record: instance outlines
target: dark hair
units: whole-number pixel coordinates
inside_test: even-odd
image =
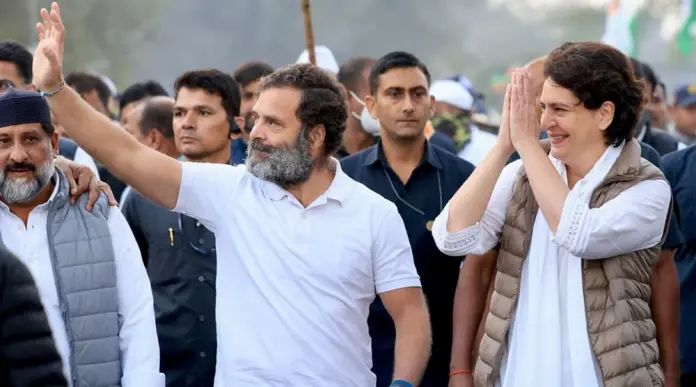
[[[274,88],[290,87],[301,91],[301,98],[296,111],[296,116],[302,124],[304,129],[311,129],[318,125],[323,125],[326,131],[324,143],[324,155],[334,154],[341,146],[342,138],[348,116],[348,111],[344,89],[333,74],[310,64],[294,64],[278,70],[262,79],[260,87],[261,91]]]
[[[95,90],[96,91],[100,101],[108,110],[109,103],[109,99],[111,96],[111,91],[106,83],[98,76],[82,72],[72,72],[65,77],[65,83],[77,91],[81,95],[87,94]]]
[[[663,90],[665,99],[666,99],[668,95],[667,93],[667,89],[665,83],[661,81],[658,79],[656,86],[657,89],[657,86],[661,86]],[[665,101],[666,103],[666,100]]]
[[[396,51],[387,54],[377,60],[370,73],[369,78],[370,93],[374,95],[379,87],[379,77],[390,70],[402,68],[417,68],[421,70],[426,77],[428,85],[429,87],[431,80],[431,76],[426,66],[415,56],[407,52],[400,51]]]
[[[369,57],[356,57],[350,59],[342,64],[337,75],[339,81],[347,90],[356,91],[359,86],[362,79],[362,74],[366,68],[374,66],[376,62],[376,59]]]
[[[238,67],[234,72],[232,76],[235,81],[243,88],[267,75],[271,74],[274,70],[274,67],[267,63],[263,62],[247,62]]]
[[[143,108],[141,116],[140,129],[143,136],[148,135],[152,129],[158,129],[166,139],[171,139],[174,137],[173,128],[173,104],[168,101],[149,100],[145,102]]]
[[[642,62],[643,71],[645,78],[653,91],[654,91],[658,83],[660,83],[654,70],[650,65],[644,62]]]
[[[135,83],[127,88],[123,92],[119,97],[119,106],[121,111],[126,106],[132,103],[138,102],[148,97],[163,96],[168,96],[167,92],[161,84],[153,80],[147,80],[149,81]]]
[[[12,63],[16,66],[19,74],[27,85],[32,82],[33,74],[32,65],[33,67],[33,56],[25,47],[18,43],[9,41],[4,42],[0,42],[0,61]]]
[[[232,124],[235,117],[240,116],[241,94],[240,87],[231,76],[218,70],[212,69],[207,70],[195,70],[186,72],[177,79],[174,84],[175,94],[175,99],[181,88],[194,89],[200,89],[212,94],[220,96],[222,100],[222,105],[228,115],[228,119]]]
[[[635,78],[631,63],[627,57],[617,49],[601,43],[588,42],[574,44],[564,48],[554,50],[545,61],[544,75],[558,85],[569,90],[578,98],[585,108],[592,110],[599,109],[604,102],[611,101],[615,106],[614,118],[604,133],[608,145],[618,146],[624,141],[630,140],[643,106],[643,84]]]

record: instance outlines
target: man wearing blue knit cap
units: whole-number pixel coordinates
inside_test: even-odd
[[[0,95],[0,243],[22,260],[34,277],[67,378],[73,387],[149,386],[164,387],[164,376],[159,373],[159,353],[150,285],[136,242],[121,212],[111,207],[103,194],[97,201],[92,211],[86,209],[88,194],[83,194],[71,205],[69,184],[64,174],[54,167],[58,144],[58,136],[51,123],[49,107],[40,93],[12,90]]]

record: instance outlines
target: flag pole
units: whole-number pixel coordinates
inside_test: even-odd
[[[304,28],[307,51],[309,56],[309,60],[311,64],[316,65],[316,59],[314,47],[314,39],[312,23],[311,17],[311,13],[310,0],[301,0],[301,6],[303,15],[304,23]]]

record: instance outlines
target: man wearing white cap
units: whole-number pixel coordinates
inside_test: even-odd
[[[441,80],[433,83],[429,93],[436,99],[434,125],[437,130],[440,122],[446,121],[450,124],[454,124],[455,130],[452,134],[456,142],[462,146],[458,156],[476,165],[481,162],[490,149],[495,145],[496,136],[490,133],[481,130],[470,122],[473,108],[474,99],[470,92],[459,83],[451,80]]]
[[[330,72],[333,74],[337,74],[339,71],[339,65],[330,49],[325,46],[315,46],[314,48],[316,61],[316,65],[321,68]],[[310,63],[308,50],[306,48],[300,55],[296,61],[296,64],[305,63]]]

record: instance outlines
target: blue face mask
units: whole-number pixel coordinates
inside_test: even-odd
[[[361,125],[364,131],[373,136],[379,136],[380,134],[381,126],[379,121],[371,116],[363,101],[353,92],[349,91],[350,95],[360,104],[363,106],[361,114],[357,114],[356,112],[351,112],[352,116],[360,121]]]

